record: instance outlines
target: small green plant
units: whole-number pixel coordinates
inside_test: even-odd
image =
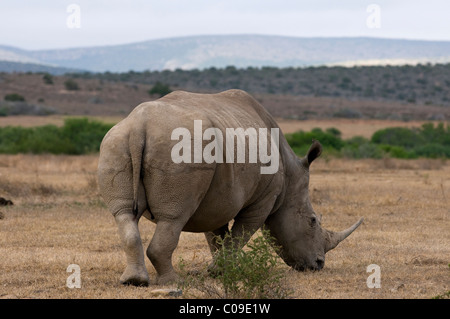
[[[64,84],[66,89],[70,91],[75,91],[80,89],[78,83],[72,79],[69,79],[64,82]]]
[[[160,97],[164,96],[172,92],[172,91],[169,86],[160,82],[156,82],[156,84],[148,91],[149,95],[157,95]]]
[[[0,117],[4,117],[9,115],[9,111],[8,107],[4,106],[1,106],[0,104]]]
[[[50,85],[54,84],[53,79],[53,78],[49,73],[45,73],[47,74],[44,74],[42,78],[44,83]]]
[[[12,94],[7,94],[4,96],[4,100],[7,101],[17,102],[18,101],[25,101],[25,98],[21,95],[17,93],[10,93]]]
[[[302,156],[307,152],[310,146],[313,139],[319,141],[328,154],[331,151],[340,151],[345,144],[343,140],[340,138],[341,132],[334,128],[328,128],[325,132],[319,128],[315,128],[308,132],[300,131],[288,134],[285,135],[287,141],[296,154]]]
[[[239,298],[243,299],[289,298],[291,291],[287,286],[285,272],[282,268],[280,261],[274,250],[274,240],[269,234],[268,230],[262,230],[262,233],[249,242],[244,249],[241,249],[242,243],[242,239],[232,239],[231,235],[227,234],[223,239],[219,237],[215,240],[223,247],[214,255],[214,279],[205,277],[203,270],[203,275],[191,276],[184,276],[183,284],[180,288],[184,290],[189,289],[193,287],[210,297],[217,298]],[[184,261],[181,261],[179,266],[181,270],[185,269]]]
[[[432,297],[432,299],[450,299],[450,290],[443,293],[443,294]]]

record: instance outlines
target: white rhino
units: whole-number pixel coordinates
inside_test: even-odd
[[[311,269],[320,270],[324,265],[325,253],[337,245],[361,224],[362,218],[347,230],[340,232],[333,232],[321,228],[320,219],[312,207],[309,198],[309,165],[323,152],[319,141],[314,141],[305,157],[299,159],[289,146],[281,132],[277,140],[273,137],[278,125],[265,109],[247,93],[239,90],[231,90],[216,94],[199,94],[177,91],[155,101],[140,104],[128,116],[109,131],[102,141],[98,169],[98,177],[101,194],[108,208],[115,218],[127,260],[127,266],[120,279],[122,284],[149,285],[149,278],[144,261],[144,254],[138,224],[141,215],[156,223],[156,228],[146,253],[157,272],[157,285],[176,280],[177,276],[172,265],[172,254],[177,245],[181,231],[204,232],[212,253],[221,248],[216,241],[219,235],[223,238],[229,230],[229,223],[233,220],[231,232],[233,238],[244,244],[260,227],[266,227],[279,245],[278,254],[287,264],[297,270]],[[194,122],[200,120],[202,124],[200,135],[211,127],[216,132],[226,132],[227,128],[253,128],[267,133],[266,148],[270,144],[272,153],[277,152],[271,161],[279,160],[278,164],[260,160],[249,162],[250,146],[245,161],[225,162],[225,156],[238,147],[238,141],[232,150],[222,150],[219,142],[215,152],[223,156],[224,160],[207,161],[194,155],[195,160],[173,160],[174,150],[186,152],[195,148],[177,149],[182,141],[172,134],[182,127],[182,132],[195,132]],[[276,168],[275,172],[263,175],[261,168],[270,165]],[[214,139],[209,135],[211,141],[203,140],[201,145],[202,149]],[[192,159],[192,154],[182,154],[184,159]],[[244,139],[249,143],[250,137],[249,133]],[[272,148],[275,141],[278,147]]]

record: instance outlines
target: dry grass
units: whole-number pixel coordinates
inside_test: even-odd
[[[38,116],[20,115],[12,116],[0,117],[0,127],[12,126],[31,127],[49,125],[63,126],[65,118],[73,118],[77,116],[70,115],[58,115]],[[87,116],[78,116],[79,117],[87,117],[91,119],[101,121],[107,123],[117,123],[126,116]]]
[[[281,118],[276,120],[284,134],[296,132],[300,130],[305,131],[310,131],[315,128],[320,128],[324,130],[328,128],[337,128],[341,133],[343,139],[348,139],[358,135],[370,139],[376,131],[390,127],[405,127],[409,128],[420,127],[427,121],[413,121],[407,122],[401,121],[379,120],[346,119],[332,119],[302,120],[284,119]],[[2,122],[0,118],[0,127]]]
[[[362,216],[366,217],[363,225],[336,249],[328,253],[325,268],[319,272],[298,273],[285,266],[281,266],[285,272],[294,298],[429,298],[443,294],[450,290],[450,219],[449,203],[450,197],[450,164],[442,161],[424,160],[407,161],[391,160],[375,160],[353,161],[320,159],[312,167],[310,192],[315,210],[323,215],[323,226],[332,230],[342,230]],[[99,199],[95,176],[97,156],[65,156],[1,155],[0,160],[0,196],[13,200],[14,206],[0,208],[4,218],[0,220],[0,296],[24,298],[149,298],[153,286],[145,288],[123,287],[117,282],[125,266],[125,257],[121,249],[114,220]],[[200,270],[211,260],[203,234],[183,233],[173,258],[175,266],[181,257],[189,270]],[[66,288],[67,268],[69,264],[80,264],[82,285],[81,289]],[[377,263],[381,268],[381,289],[369,289],[366,284],[367,277],[366,266]],[[146,219],[139,223],[144,244],[148,245],[155,226]],[[155,279],[155,269],[146,261],[151,278]]]

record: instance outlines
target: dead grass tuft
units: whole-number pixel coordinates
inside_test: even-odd
[[[14,198],[22,197],[39,196],[47,197],[53,195],[57,195],[63,191],[59,188],[55,187],[42,181],[38,176],[33,180],[29,181],[15,180],[7,177],[4,178],[0,187],[0,192],[8,195]]]

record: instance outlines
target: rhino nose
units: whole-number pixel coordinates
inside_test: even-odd
[[[322,257],[318,257],[316,260],[316,266],[317,270],[321,270],[324,266],[324,258]]]

